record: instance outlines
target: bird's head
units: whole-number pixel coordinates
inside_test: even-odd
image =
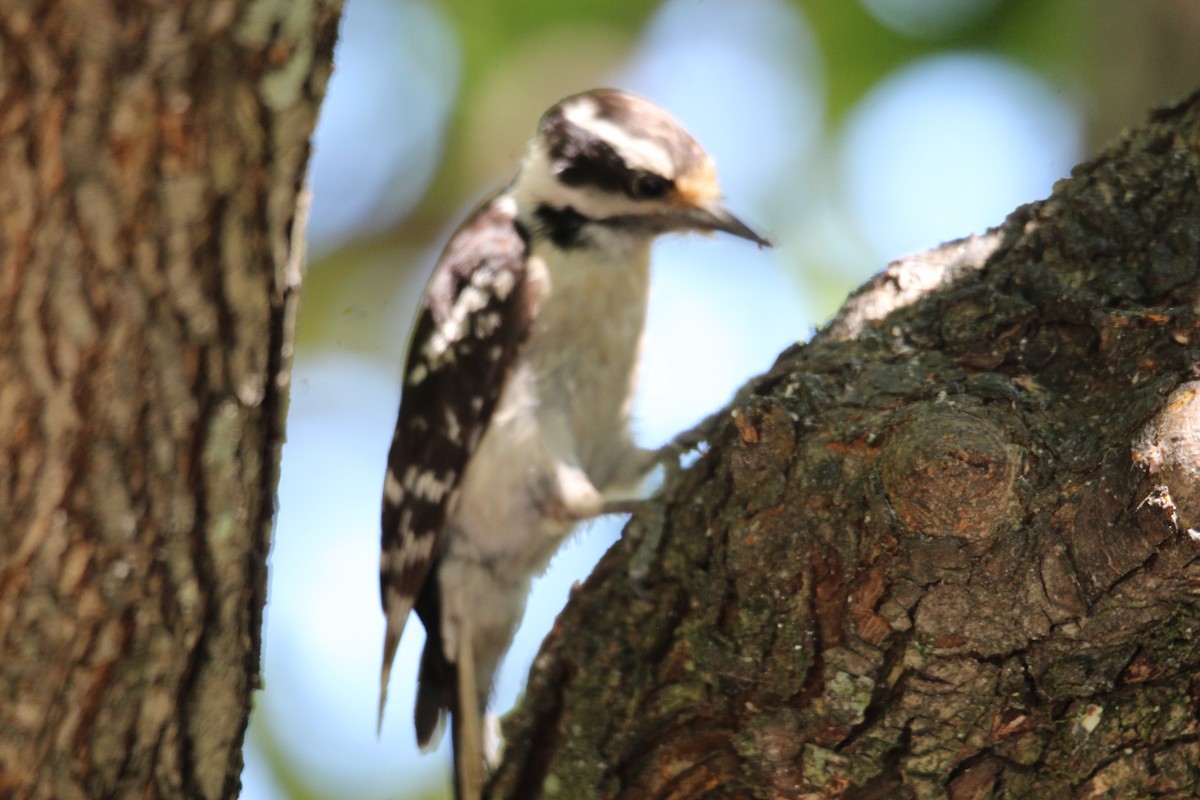
[[[686,130],[661,108],[635,95],[612,89],[600,89],[568,97],[545,112],[511,191],[523,215],[563,246],[586,242],[589,226],[599,226],[613,233],[649,237],[671,231],[723,231],[767,247],[771,244],[723,207],[713,160]]]

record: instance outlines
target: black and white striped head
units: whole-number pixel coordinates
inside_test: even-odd
[[[544,114],[512,190],[524,218],[562,247],[587,244],[589,226],[601,226],[609,232],[648,237],[675,230],[723,231],[767,247],[771,244],[722,207],[714,162],[692,136],[664,110],[644,99],[620,90],[598,89],[566,98]]]

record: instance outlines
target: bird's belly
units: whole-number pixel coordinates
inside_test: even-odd
[[[447,547],[461,556],[486,561],[513,574],[539,574],[586,505],[588,492],[602,493],[628,480],[637,453],[630,431],[630,418],[646,308],[648,274],[645,270],[610,264],[602,271],[593,266],[561,265],[552,275],[553,286],[507,380],[487,428],[463,478],[458,503],[452,514]],[[472,532],[469,537],[456,535],[455,530]]]
[[[575,392],[576,402],[564,406],[538,395],[535,377],[526,369],[516,370],[466,471],[448,529],[447,554],[474,562],[517,580],[541,573],[563,539],[579,519],[595,514],[612,476],[622,471],[632,449],[627,417],[617,404],[587,401],[585,392]],[[562,378],[621,380],[618,376],[577,374]]]
[[[448,527],[447,554],[486,565],[488,569],[509,575],[528,575],[542,569],[560,540],[570,527],[545,518],[538,501],[538,493],[553,466],[551,457],[544,446],[544,435],[536,415],[518,412],[514,405],[524,405],[527,401],[513,384],[525,382],[519,371],[511,379],[463,478],[459,498]]]
[[[622,488],[639,458],[630,433],[630,413],[647,301],[648,253],[640,250],[602,261],[558,253],[551,264],[531,257],[529,269],[547,287],[531,331],[519,351],[491,417],[464,474],[442,541],[439,570],[443,607],[443,644],[450,659],[455,660],[461,621],[469,619],[476,644],[479,682],[487,682],[520,617],[533,575],[540,574],[577,520],[600,512],[605,490]]]

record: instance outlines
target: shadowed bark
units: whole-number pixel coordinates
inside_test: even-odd
[[[288,2],[46,0],[0,3],[0,798],[229,798],[238,792],[242,742],[258,672],[262,609],[300,271],[303,216],[297,209],[317,108],[328,78],[339,3],[314,0]]]
[[[1200,482],[1200,94],[1164,110],[1058,184],[1050,199],[1020,208],[993,231],[896,262],[857,292],[812,343],[786,351],[713,425],[704,454],[641,513],[572,598],[535,662],[525,698],[505,726],[507,753],[489,788],[491,798],[937,798],[1192,797],[1200,794]],[[628,576],[638,548],[658,542],[657,556]]]

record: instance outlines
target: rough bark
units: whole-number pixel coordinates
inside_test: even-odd
[[[894,264],[859,291],[812,342],[787,352],[715,422],[704,454],[644,510],[573,597],[537,658],[524,700],[505,724],[507,753],[490,786],[491,798],[1042,798],[1200,795],[1200,458],[1200,99],[1199,95],[1160,112],[1058,185],[1050,199],[1019,208],[997,229]],[[638,560],[656,542],[655,559]]]
[[[20,0],[0,4],[0,798],[233,797],[238,792],[242,743],[258,669],[261,619],[298,288],[303,221],[298,205],[318,105],[329,74],[339,4],[332,0],[116,2],[101,0]]]

